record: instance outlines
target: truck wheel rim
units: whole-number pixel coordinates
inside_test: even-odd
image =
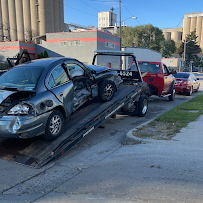
[[[58,134],[59,130],[60,132],[61,126],[61,121],[62,123],[60,116],[56,115],[52,117],[50,121],[50,132],[54,135]]]
[[[145,114],[147,110],[147,100],[144,100],[143,105],[142,113]]]
[[[112,96],[114,89],[112,85],[111,84],[107,84],[105,88],[104,94],[106,98],[110,98]]]

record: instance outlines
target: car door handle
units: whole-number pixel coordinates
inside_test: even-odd
[[[63,95],[62,91],[59,95],[62,97]]]

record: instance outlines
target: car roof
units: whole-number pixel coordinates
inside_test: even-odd
[[[33,60],[29,62],[27,62],[17,66],[16,67],[20,66],[24,66],[25,65],[29,67],[29,66],[33,66],[31,67],[36,66],[45,67],[45,68],[50,66],[51,65],[55,63],[60,63],[61,61],[61,63],[66,60],[75,60],[75,59],[68,57],[54,57],[52,58],[46,58]]]

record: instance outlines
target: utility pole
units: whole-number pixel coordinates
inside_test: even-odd
[[[183,57],[184,63],[184,69],[186,65],[185,57],[186,55],[186,39],[185,37],[184,44],[184,59]]]

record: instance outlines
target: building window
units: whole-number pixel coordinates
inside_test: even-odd
[[[61,46],[81,46],[81,40],[72,40],[70,41],[61,41]]]
[[[115,49],[115,43],[107,42],[105,42],[105,47],[106,47],[110,48]]]

